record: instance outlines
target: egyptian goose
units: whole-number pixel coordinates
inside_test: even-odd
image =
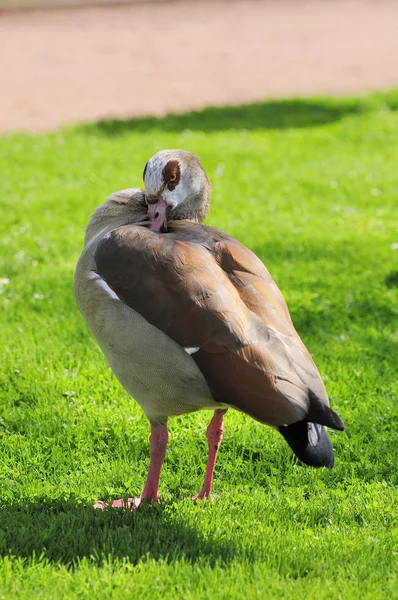
[[[112,194],[93,214],[87,227],[84,250],[78,262],[75,275],[75,292],[78,305],[115,375],[127,391],[140,405],[150,421],[150,467],[141,499],[130,499],[127,503],[132,509],[144,500],[157,502],[160,471],[165,455],[168,436],[167,421],[169,417],[204,409],[215,410],[207,431],[209,449],[204,485],[195,500],[210,496],[214,466],[223,433],[223,416],[226,408],[233,407],[278,430],[301,461],[316,467],[332,467],[334,462],[333,450],[324,425],[339,430],[345,429],[342,420],[329,406],[328,396],[317,368],[293,326],[284,298],[260,259],[252,252],[226,233],[201,224],[209,209],[211,188],[209,180],[197,157],[189,152],[178,150],[163,150],[154,155],[146,164],[144,171],[145,190],[130,189]],[[123,500],[114,500],[112,506],[124,506]],[[95,507],[105,507],[100,501]]]

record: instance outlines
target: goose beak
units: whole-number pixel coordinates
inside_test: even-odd
[[[163,198],[160,198],[154,202],[148,203],[148,214],[150,222],[149,230],[156,232],[163,232],[167,231],[167,213],[168,205]]]

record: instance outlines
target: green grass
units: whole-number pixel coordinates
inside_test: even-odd
[[[157,120],[111,121],[46,135],[16,135],[0,139],[1,237],[0,277],[10,279],[1,286],[0,473],[0,598],[137,598],[144,599],[283,598],[398,598],[397,384],[398,252],[392,245],[398,243],[398,93],[392,92],[355,100],[300,100],[204,111]],[[149,455],[148,424],[142,413],[114,379],[75,306],[72,289],[73,273],[89,215],[110,191],[140,184],[144,163],[156,150],[178,146],[198,153],[214,184],[213,206],[208,223],[223,228],[256,251],[268,267],[287,298],[294,321],[325,379],[333,407],[342,415],[347,427],[345,434],[331,433],[337,461],[333,471],[300,467],[280,435],[238,413],[229,410],[215,477],[215,501],[193,506],[189,498],[201,487],[206,455],[205,427],[211,414],[202,413],[171,420],[169,448],[161,480],[161,508],[147,506],[133,514],[114,512],[95,513],[90,507],[94,500],[139,494],[145,478]]]

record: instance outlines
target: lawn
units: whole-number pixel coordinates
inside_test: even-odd
[[[44,135],[14,135],[0,139],[1,236],[0,425],[0,598],[133,598],[148,599],[345,598],[398,598],[398,406],[398,245],[398,92],[357,99],[293,100],[126,122],[109,121]],[[188,148],[199,155],[213,183],[213,206],[207,222],[228,231],[254,250],[267,265],[287,299],[295,323],[325,379],[332,405],[346,422],[346,433],[331,432],[337,462],[333,471],[301,467],[280,435],[233,410],[226,414],[225,435],[215,472],[215,501],[192,504],[189,498],[201,488],[206,456],[205,429],[211,413],[199,413],[170,421],[170,441],[160,485],[161,507],[144,507],[133,513],[92,510],[93,501],[141,493],[149,458],[149,425],[142,412],[116,382],[76,308],[72,288],[74,267],[81,250],[85,226],[93,209],[112,191],[140,184],[145,160],[160,148]]]

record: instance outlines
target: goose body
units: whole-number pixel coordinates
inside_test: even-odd
[[[87,228],[85,246],[76,268],[75,293],[79,308],[118,380],[143,409],[151,424],[151,461],[147,480],[141,499],[157,501],[159,476],[167,445],[167,421],[169,417],[204,409],[216,411],[207,431],[209,454],[203,489],[195,498],[206,498],[210,492],[215,461],[223,430],[223,414],[228,407],[234,407],[279,430],[299,458],[312,466],[333,466],[333,452],[325,427],[344,429],[341,418],[330,408],[327,393],[315,364],[294,328],[283,297],[264,265],[252,252],[226,233],[200,224],[209,208],[210,184],[197,158],[190,153],[179,151],[161,151],[149,160],[144,171],[145,190],[131,189],[113,194],[93,215]]]

